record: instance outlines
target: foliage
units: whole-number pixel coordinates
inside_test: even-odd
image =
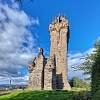
[[[87,91],[83,91],[81,92],[77,92],[75,95],[74,93],[73,100],[91,100],[91,93],[89,91],[85,92]]]
[[[84,62],[82,64],[74,66],[73,67],[76,71],[79,70],[80,70],[84,71],[84,75],[85,75],[89,76],[85,79],[87,80],[91,80],[92,68],[94,64],[94,62],[95,62],[97,58],[96,57],[98,50],[97,50],[99,46],[100,48],[100,40],[98,39],[95,44],[94,46],[94,50],[93,53],[89,54],[86,56],[80,59],[84,59]]]
[[[70,81],[71,88],[72,87],[83,88],[90,89],[90,85],[84,81],[80,79],[77,77],[73,77]]]
[[[96,97],[99,98],[95,100],[98,100],[100,99],[100,96],[98,96],[98,91],[100,91],[100,40],[99,40],[95,43],[94,47],[95,49],[95,53],[91,54],[86,57],[84,62],[79,66],[78,66],[77,70],[82,70],[86,73],[84,74],[88,74],[91,75],[91,78],[92,82],[91,80],[92,92],[92,98],[96,98]],[[94,100],[96,99],[92,99]]]
[[[80,59],[84,59],[83,63],[82,63],[79,65],[73,66],[73,67],[75,71],[80,70],[84,71],[84,75],[85,75],[89,76],[84,79],[87,80],[91,80],[92,66],[94,61],[95,53],[91,53],[93,54],[90,54],[86,56],[83,58]]]
[[[100,94],[100,42],[99,40],[98,44],[95,45],[96,49],[96,52],[93,66],[92,67],[92,85],[91,83],[92,89],[92,95],[94,99],[94,96],[100,95],[98,94],[98,90]],[[98,96],[99,98],[98,100],[100,99],[100,97],[100,96]],[[95,95],[95,93],[96,93],[96,94]],[[97,100],[97,99],[96,98],[96,100]]]
[[[21,3],[23,0],[15,0],[15,2],[17,2]],[[29,0],[32,1],[34,0]]]
[[[92,100],[100,100],[100,90],[99,90],[93,95]]]

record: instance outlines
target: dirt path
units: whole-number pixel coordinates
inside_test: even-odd
[[[0,96],[4,95],[9,94],[15,90],[11,90],[9,91],[0,91]]]

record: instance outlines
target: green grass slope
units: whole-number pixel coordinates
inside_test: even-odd
[[[87,100],[86,96],[84,96],[83,97],[83,93],[85,95],[87,93],[85,92],[81,92],[81,93],[78,91],[29,91],[25,90],[23,91],[16,91],[12,93],[6,95],[0,96],[0,100],[85,100],[85,99],[81,99],[79,98],[84,98],[85,97],[86,99]],[[90,100],[89,98],[88,100]]]

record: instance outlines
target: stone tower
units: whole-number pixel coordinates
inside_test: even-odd
[[[64,16],[59,16],[57,17],[56,17],[54,21],[50,24],[49,28],[50,34],[51,47],[50,48],[50,57],[55,57],[56,61],[56,68],[57,84],[57,88],[59,89],[63,89],[65,90],[70,88],[70,86],[67,80],[67,75],[68,77],[67,73],[68,71],[67,67],[68,69],[67,60],[67,53],[68,47],[67,49],[68,45],[67,42],[69,38],[69,29],[68,20],[66,20]]]
[[[31,65],[29,65],[29,87],[30,87],[34,90],[39,90],[43,89],[46,90],[61,89],[66,90],[70,90],[70,86],[67,79],[68,70],[67,67],[68,69],[67,60],[67,55],[69,35],[69,31],[68,20],[66,20],[64,16],[60,16],[56,17],[54,21],[49,25],[50,37],[50,43],[51,41],[50,50],[50,57],[46,58],[45,57],[43,54],[43,50],[41,47],[39,50],[37,57],[33,58],[35,59],[33,60]]]

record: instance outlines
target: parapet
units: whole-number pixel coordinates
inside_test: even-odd
[[[68,25],[68,20],[64,17],[66,16],[57,16],[59,17],[55,17],[55,18],[49,26],[49,30],[50,32],[54,31],[58,31],[59,33],[60,29],[64,28],[67,29]]]

